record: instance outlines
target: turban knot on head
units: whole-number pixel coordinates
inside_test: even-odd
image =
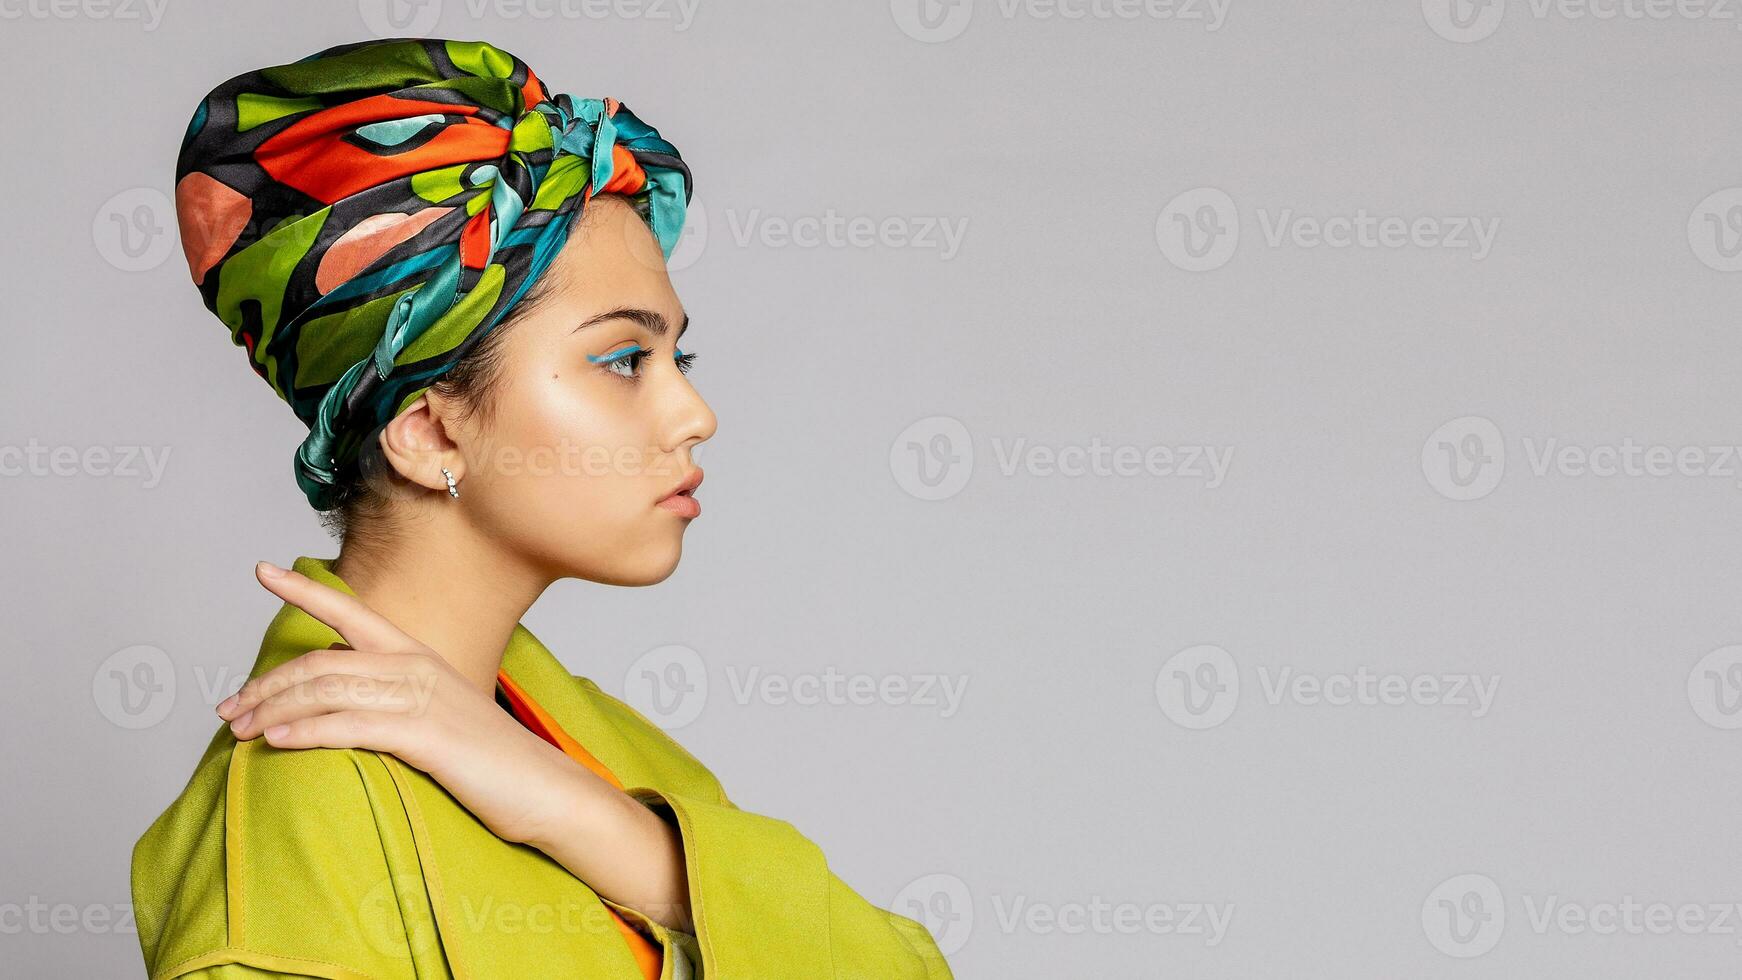
[[[175,196],[178,224],[190,272],[208,308],[225,323],[254,368],[310,429],[294,458],[297,483],[317,510],[334,506],[364,442],[452,368],[524,296],[563,245],[573,218],[596,193],[622,193],[632,200],[668,258],[677,244],[692,191],[690,174],[674,146],[617,100],[552,95],[522,60],[485,42],[402,38],[338,45],[292,63],[251,71],[224,82],[204,98],[190,122],[177,162]]]

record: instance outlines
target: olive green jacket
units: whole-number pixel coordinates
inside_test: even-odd
[[[620,779],[627,791],[680,828],[695,934],[677,932],[604,898],[539,850],[499,839],[432,779],[389,754],[349,749],[277,750],[259,739],[239,742],[221,726],[183,792],[143,835],[133,850],[131,884],[141,946],[150,977],[219,980],[285,976],[377,980],[598,978],[640,980],[641,974],[606,905],[651,936],[663,951],[663,980],[761,980],[839,978],[938,980],[952,975],[923,925],[871,905],[831,872],[819,848],[786,822],[737,809],[704,766],[636,710],[568,671],[529,631],[517,624],[506,650],[502,669]],[[287,602],[269,625],[251,676],[340,639],[334,631]],[[349,593],[324,560],[299,558],[295,570]]]

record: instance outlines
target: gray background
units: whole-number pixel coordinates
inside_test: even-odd
[[[1461,29],[1441,1],[1291,7],[1234,1],[1217,28],[1180,10],[1068,18],[986,0],[944,9],[933,33],[908,3],[701,3],[685,21],[675,7],[421,4],[396,23],[374,2],[47,6],[6,0],[0,32],[8,65],[4,357],[0,361],[0,447],[15,447],[0,487],[8,681],[0,687],[0,975],[140,976],[137,937],[105,919],[126,911],[130,846],[180,789],[217,724],[209,706],[242,679],[277,601],[252,581],[252,562],[335,553],[290,478],[300,425],[251,372],[189,283],[166,204],[179,138],[200,96],[227,76],[375,34],[484,38],[525,58],[556,92],[619,97],[681,148],[698,192],[676,284],[694,319],[695,381],[721,419],[684,565],[665,585],[638,591],[562,582],[525,620],[571,668],[622,694],[673,644],[693,650],[708,692],[673,729],[746,808],[790,819],[867,899],[927,917],[960,977],[1736,977],[1742,913],[1716,923],[1714,907],[1742,902],[1739,759],[1742,620],[1742,475],[1711,448],[1740,442],[1737,239],[1742,180],[1737,5],[1604,19],[1518,0]],[[998,462],[1016,440],[1043,446],[1215,446],[1234,455],[1221,484],[1186,475],[1066,475]],[[1283,215],[1477,219],[1498,229],[1490,247],[1314,247],[1264,234]],[[1265,689],[1282,670],[1321,680],[1358,672],[1499,678],[1490,711],[1438,702],[1330,705]],[[886,681],[967,683],[958,711],[894,694],[856,705],[735,696],[733,680],[755,669],[792,680],[838,671]],[[1182,269],[1170,201],[1203,187],[1226,193],[1240,238],[1216,269]],[[1688,448],[1703,462],[1679,473],[1594,476],[1533,460],[1546,444]],[[1066,931],[1044,917],[1099,902],[1132,909],[1233,906],[1223,938],[1093,920]],[[1625,901],[1702,910],[1706,926],[1596,934],[1542,913],[1551,900],[1588,913]],[[16,463],[31,446],[168,451],[160,481],[82,461],[65,475]],[[1178,708],[1180,652],[1209,643],[1222,649],[1222,722]],[[869,244],[793,244],[781,231],[830,214],[890,222]],[[908,462],[951,437],[953,495],[939,500]],[[144,716],[116,702],[114,672],[146,680]],[[955,251],[923,244],[938,219],[966,230]],[[1491,923],[1473,936],[1439,904],[1448,897]],[[1435,470],[1444,442],[1462,454],[1456,475]],[[1463,438],[1472,415],[1493,423],[1480,445]],[[1470,471],[1493,491],[1462,501]]]

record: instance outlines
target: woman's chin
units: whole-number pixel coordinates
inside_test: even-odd
[[[682,553],[681,536],[669,545],[657,548],[649,547],[643,554],[632,556],[621,556],[604,569],[597,566],[578,568],[571,572],[571,576],[608,585],[635,587],[654,585],[664,581],[674,573],[680,561]]]

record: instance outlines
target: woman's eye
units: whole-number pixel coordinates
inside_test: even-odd
[[[628,379],[633,379],[638,375],[641,362],[649,353],[638,345],[632,345],[602,356],[588,355],[589,360],[602,366],[608,371]]]
[[[601,356],[588,355],[588,359],[611,373],[629,380],[637,380],[642,364],[653,352],[638,345],[632,345]],[[680,372],[687,373],[694,361],[696,355],[684,352],[680,349],[674,349],[674,360]]]

